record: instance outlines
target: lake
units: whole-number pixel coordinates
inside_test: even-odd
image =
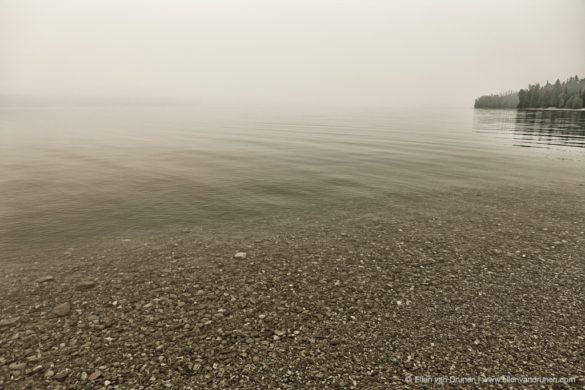
[[[455,191],[459,188],[490,188],[501,185],[542,185],[562,187],[565,183],[585,180],[585,112],[450,109],[234,109],[215,107],[94,107],[64,108],[4,108],[0,110],[0,243],[3,257],[17,256],[24,248],[74,245],[92,240],[106,234],[118,235],[176,225],[203,225],[208,221],[243,219],[254,216],[271,218],[303,212],[318,213],[325,209],[350,207],[352,201],[407,196],[414,193],[432,195],[436,190]]]

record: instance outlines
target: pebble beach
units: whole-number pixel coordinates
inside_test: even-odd
[[[443,385],[455,388],[475,388],[479,385],[463,378],[570,378],[568,383],[522,383],[521,388],[583,388],[585,384],[585,232],[585,187],[580,185],[552,188],[534,186],[475,190],[447,191],[354,205],[342,210],[204,225],[185,226],[121,237],[109,237],[84,245],[28,254],[5,266],[0,285],[0,388],[5,389],[364,389],[417,388],[447,377]],[[510,383],[489,382],[482,387],[508,388]]]

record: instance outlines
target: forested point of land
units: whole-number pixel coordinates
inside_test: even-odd
[[[557,79],[554,85],[548,82],[544,85],[537,84],[529,85],[527,89],[522,89],[518,92],[508,92],[492,95],[484,95],[475,100],[474,108],[551,108],[580,109],[585,107],[585,79],[579,79],[577,75],[562,82]]]
[[[474,107],[477,108],[517,108],[519,104],[519,96],[518,92],[506,92],[504,93],[488,95],[481,96],[480,98],[476,99]]]

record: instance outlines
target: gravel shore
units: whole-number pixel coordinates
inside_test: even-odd
[[[308,213],[278,218],[176,228],[154,233],[105,239],[86,247],[62,248],[58,256],[51,252],[4,266],[0,283],[0,389],[165,389],[299,389],[350,388],[363,389],[416,388],[424,378],[533,377],[575,378],[567,385],[527,383],[520,388],[585,388],[585,186],[563,188],[500,188],[487,191],[469,190],[425,194],[348,207],[337,212]],[[476,383],[446,383],[455,388],[476,388]],[[486,383],[482,386],[508,388],[510,383]]]

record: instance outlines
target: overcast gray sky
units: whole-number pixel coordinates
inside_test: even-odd
[[[398,104],[471,105],[476,95],[523,87],[528,84],[576,75],[585,78],[585,0],[192,0],[0,0],[0,95],[15,95],[127,97],[186,99],[215,102],[226,101],[277,102],[393,105]]]

